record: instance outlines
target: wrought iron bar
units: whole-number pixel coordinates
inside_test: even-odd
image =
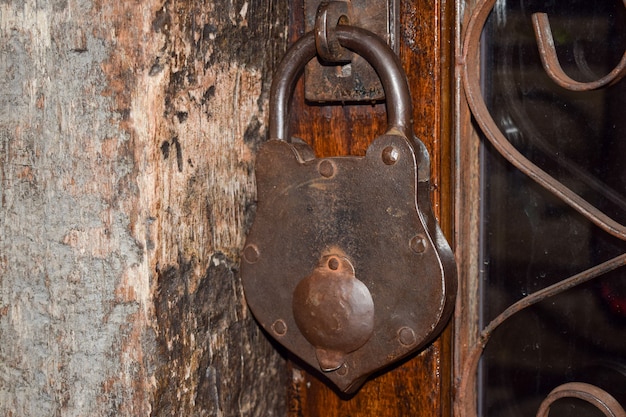
[[[463,32],[460,64],[462,71],[462,81],[467,101],[474,116],[482,131],[502,156],[527,175],[606,232],[626,241],[626,227],[608,216],[526,158],[504,136],[490,114],[482,95],[480,80],[480,40],[483,29],[496,0],[481,0],[475,5]],[[532,305],[603,275],[626,264],[626,253],[527,296],[510,306],[486,326],[480,333],[478,341],[471,349],[463,365],[459,383],[458,399],[461,405],[461,412],[464,417],[475,417],[477,413],[477,373],[479,361],[492,334],[507,319]],[[589,83],[580,83],[568,77],[558,63],[547,15],[538,13],[533,15],[533,22],[544,69],[557,84],[574,91],[587,91],[613,85],[626,76],[626,52],[616,68],[603,78]],[[610,394],[596,386],[579,382],[558,386],[543,400],[536,417],[548,417],[551,404],[562,398],[577,398],[588,402],[600,410],[608,417],[626,417],[626,411]]]
[[[480,83],[480,39],[484,25],[494,5],[497,0],[482,0],[477,4],[470,17],[464,37],[461,64],[463,68],[463,83],[467,101],[476,120],[484,133],[500,154],[526,175],[548,190],[600,228],[610,234],[626,241],[626,226],[613,219],[536,165],[518,151],[502,133],[490,114],[482,95]]]
[[[536,417],[548,417],[551,405],[558,400],[562,398],[576,398],[587,402],[593,405],[603,413],[607,417],[622,417],[626,416],[626,412],[616,399],[608,393],[596,386],[589,384],[576,382],[561,385],[554,389],[542,403],[537,413]]]
[[[543,13],[535,13],[531,16],[542,64],[547,74],[554,82],[562,87],[572,91],[590,91],[613,85],[620,81],[626,74],[626,51],[623,55],[617,66],[607,75],[597,80],[590,82],[580,82],[573,79],[566,74],[561,66],[555,49],[555,45],[547,14]],[[626,8],[626,1],[624,1],[625,6]]]
[[[471,350],[462,372],[459,398],[463,406],[465,417],[476,416],[476,387],[478,363],[486,346],[494,331],[503,323],[512,316],[529,307],[544,300],[557,295],[567,290],[599,277],[622,266],[626,265],[626,254],[622,254],[610,260],[595,266],[580,273],[529,295],[516,302],[495,318],[481,331],[480,336],[475,346]],[[626,414],[617,412],[617,416],[626,417]]]

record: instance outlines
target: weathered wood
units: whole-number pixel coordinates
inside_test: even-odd
[[[0,3],[0,291],[0,414],[8,416],[171,416],[285,415],[283,362],[259,330],[246,308],[236,268],[255,196],[252,169],[255,150],[266,130],[268,85],[274,64],[286,45],[286,3],[269,1],[186,1],[106,2],[82,0],[40,2],[28,0]]]
[[[435,211],[447,236],[452,236],[453,204],[451,113],[452,40],[454,11],[452,2],[441,1],[429,2],[401,1],[400,57],[407,75],[414,105],[414,129],[417,136],[425,142],[431,154],[433,197]],[[353,397],[342,397],[330,389],[316,378],[293,366],[289,400],[289,417],[335,417],[378,416],[385,417],[450,415],[451,381],[451,335],[449,326],[447,331],[424,351],[390,371],[370,381]],[[363,155],[370,142],[386,130],[385,106],[312,106],[304,103],[301,85],[293,107],[292,130],[294,134],[313,144],[318,156],[345,155]],[[300,7],[292,7],[291,40],[301,37],[302,24]]]
[[[454,357],[453,361],[454,387],[453,416],[458,417],[465,416],[464,403],[466,394],[460,388],[462,380],[463,368],[468,360],[471,346],[475,346],[480,332],[479,326],[480,306],[478,300],[481,275],[479,268],[480,202],[474,197],[480,195],[480,138],[474,127],[472,116],[461,86],[461,75],[462,69],[459,65],[455,70],[455,118],[454,137],[458,156],[455,183],[457,188],[456,192],[455,237],[456,242],[455,251],[458,265],[459,285],[454,320]],[[470,13],[461,14],[461,9],[470,10],[475,6],[474,0],[457,3],[455,30],[455,62],[460,62],[462,57],[461,44],[462,27],[466,26]]]

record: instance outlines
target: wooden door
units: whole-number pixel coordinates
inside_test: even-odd
[[[0,340],[0,414],[26,416],[70,415],[169,416],[243,415],[260,416],[285,415],[285,362],[266,340],[246,308],[237,268],[254,198],[253,155],[266,133],[269,82],[288,40],[299,37],[303,28],[298,1],[151,0],[142,2],[26,0],[0,3]],[[449,113],[452,17],[451,1],[401,1],[400,52],[414,98],[415,133],[427,144],[432,156],[434,202],[444,230],[451,235],[451,202]],[[360,415],[405,416],[446,414],[449,407],[450,335],[448,331],[421,354],[371,382],[350,401],[341,399],[312,377],[291,368],[289,408],[292,415]],[[295,132],[313,143],[319,155],[362,154],[373,137],[384,130],[384,106],[305,106],[300,92]]]
[[[253,156],[266,135],[270,78],[288,43],[303,35],[301,1],[249,0],[49,1],[0,1],[0,415],[15,416],[240,416],[340,417],[357,416],[407,417],[452,415],[452,396],[457,398],[455,416],[477,416],[471,390],[458,379],[479,341],[479,218],[476,201],[481,148],[459,85],[463,62],[459,20],[485,1],[400,0],[399,54],[408,77],[414,104],[414,130],[431,153],[434,210],[459,259],[459,302],[454,321],[440,337],[420,353],[368,382],[356,395],[348,398],[337,395],[314,377],[287,363],[266,339],[246,307],[237,269],[254,199]],[[386,128],[383,105],[327,106],[304,104],[301,84],[295,99],[293,132],[311,143],[320,156],[364,153],[370,141]],[[606,123],[604,153],[598,160],[614,187],[623,193],[624,79],[592,106]],[[607,322],[624,334],[624,271],[589,289]],[[616,64],[626,43],[622,26],[607,26],[616,56],[607,58],[608,70]],[[611,7],[609,2],[544,2],[553,5],[571,4],[589,18],[588,7]],[[621,339],[610,329],[607,333],[619,360],[626,357]],[[624,8],[593,18],[603,26],[607,15],[623,24]],[[579,20],[571,20],[568,32],[580,36]],[[596,242],[600,234],[596,231],[585,239]],[[549,219],[554,211],[533,212]],[[507,2],[510,8],[534,2]],[[624,243],[614,244],[624,258]]]
[[[626,207],[622,164],[615,159],[623,149],[624,127],[619,111],[624,106],[624,24],[626,13],[622,2],[500,2],[485,0],[429,3],[401,2],[400,57],[409,79],[415,108],[414,129],[430,150],[433,161],[433,197],[436,213],[448,237],[453,236],[459,269],[459,291],[455,320],[446,332],[422,353],[370,381],[353,397],[340,397],[313,377],[292,366],[288,408],[291,416],[424,416],[531,415],[565,397],[551,415],[570,415],[573,408],[585,409],[578,399],[609,405],[614,415],[623,416],[625,372],[624,347],[624,251]],[[300,89],[294,132],[314,144],[318,155],[362,154],[373,136],[385,129],[382,106],[309,106],[302,104]],[[604,88],[582,93],[571,83],[558,83],[542,65],[530,15],[548,10],[554,17],[559,54],[564,54],[566,71],[590,82],[610,73],[616,78]],[[591,215],[558,188],[546,187],[546,174],[526,169],[492,139],[494,130],[504,131],[517,150],[595,206]],[[484,116],[469,111],[468,74],[480,81],[479,63],[487,88],[474,88],[474,98],[493,95],[488,111],[496,115],[495,130],[485,125]],[[291,20],[292,39],[300,36],[301,21],[296,11]],[[619,226],[601,216],[608,213],[618,220]],[[484,53],[477,47],[482,34]],[[468,38],[475,48],[461,43]]]
[[[432,169],[432,196],[436,213],[445,233],[450,237],[452,230],[452,182],[450,105],[451,101],[452,47],[454,4],[446,0],[428,1],[400,1],[399,57],[407,74],[413,101],[414,132],[426,145],[431,155]],[[321,417],[374,416],[388,417],[449,415],[451,406],[451,333],[449,328],[438,339],[422,352],[370,381],[355,396],[345,397],[337,394],[313,376],[291,365],[288,405],[289,416]],[[363,155],[369,144],[375,137],[385,131],[385,105],[310,105],[303,101],[303,86],[300,82],[294,102],[292,126],[293,135],[304,139],[313,146],[318,156]],[[300,0],[295,0],[291,8],[290,39],[294,40],[303,35],[303,18]]]

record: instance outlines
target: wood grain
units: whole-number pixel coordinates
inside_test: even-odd
[[[460,389],[463,371],[468,361],[470,348],[476,345],[480,331],[479,326],[479,287],[481,274],[479,270],[479,246],[480,203],[476,198],[480,193],[480,138],[472,123],[472,116],[461,87],[462,67],[458,66],[455,70],[455,115],[454,124],[455,147],[458,154],[456,171],[457,177],[455,181],[456,187],[455,252],[458,264],[459,284],[454,320],[454,357],[453,362],[454,388],[453,415],[458,417],[466,416],[465,406],[468,393],[464,393]],[[461,29],[466,26],[470,13],[476,2],[468,1],[464,3],[458,2],[455,26],[455,62],[462,62],[461,42]],[[460,12],[462,7],[466,8],[465,16]]]
[[[254,154],[266,131],[269,76],[286,46],[287,3],[269,0],[199,1],[170,0],[128,1],[71,0],[46,2],[26,0],[0,3],[0,301],[0,416],[284,416],[284,361],[265,338],[247,310],[238,273],[238,259],[255,198],[253,171]]]
[[[414,129],[416,134],[427,146],[431,154],[433,199],[435,211],[446,234],[451,237],[453,212],[452,187],[451,95],[453,16],[453,6],[441,1],[429,2],[401,1],[400,57],[408,77],[414,108]],[[449,327],[443,335],[418,355],[370,381],[353,397],[344,397],[334,392],[316,378],[292,365],[292,382],[289,388],[289,416],[318,417],[379,416],[390,417],[451,415],[451,335]],[[363,155],[369,144],[377,135],[385,131],[385,105],[335,106],[311,105],[303,101],[303,89],[301,84],[295,98],[291,131],[313,145],[318,156],[349,155]],[[291,40],[302,35],[301,9],[296,3],[291,16]]]

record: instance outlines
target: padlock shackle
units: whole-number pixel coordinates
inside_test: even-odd
[[[375,34],[362,28],[338,25],[336,29],[336,34],[341,45],[355,52],[364,58],[374,69],[378,75],[385,93],[387,113],[388,133],[398,130],[412,141],[412,111],[411,100],[407,80],[397,56],[382,39]],[[271,87],[269,131],[270,139],[290,140],[288,129],[289,113],[289,102],[298,79],[307,63],[316,56],[315,36],[313,32],[309,32],[301,38],[288,50],[278,67]]]

